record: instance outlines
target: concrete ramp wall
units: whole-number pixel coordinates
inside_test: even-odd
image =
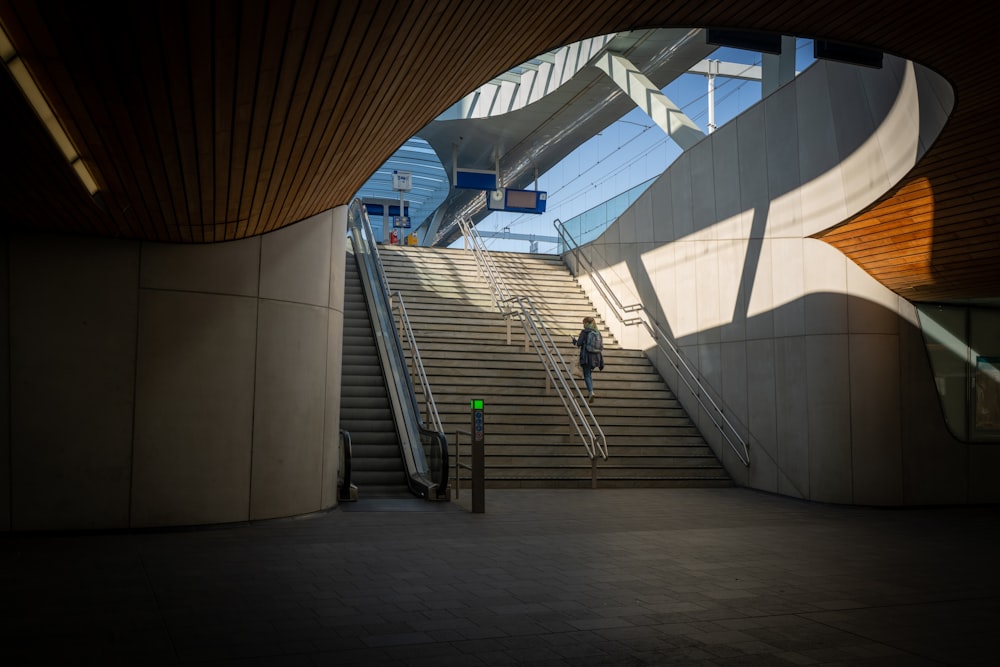
[[[727,448],[641,327],[621,327],[607,303],[599,308],[621,343],[647,350],[736,481],[758,489],[826,502],[889,505],[997,501],[1000,493],[982,469],[1000,470],[999,448],[963,444],[951,438],[942,419],[913,305],[881,285],[834,248],[809,236],[850,218],[883,195],[913,167],[939,134],[953,105],[952,90],[940,76],[919,66],[887,55],[884,69],[859,68],[822,61],[681,156],[586,252],[624,304],[639,301],[674,341],[751,443],[751,467],[745,469]]]

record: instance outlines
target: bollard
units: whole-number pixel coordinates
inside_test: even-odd
[[[472,457],[471,470],[472,513],[485,513],[485,462],[484,439],[484,405],[482,399],[473,399],[470,404],[472,412],[471,418],[472,422],[471,459]]]

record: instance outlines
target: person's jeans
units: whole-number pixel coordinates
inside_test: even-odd
[[[593,369],[587,365],[582,367],[584,380],[589,395],[593,395],[593,382],[592,373]]]

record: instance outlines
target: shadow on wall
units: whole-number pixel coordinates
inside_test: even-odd
[[[751,466],[746,470],[728,449],[692,393],[678,377],[668,355],[653,348],[646,350],[735,478],[750,487],[811,500],[864,505],[899,505],[989,502],[1000,500],[993,484],[977,478],[977,467],[995,465],[992,450],[957,441],[948,430],[936,392],[921,331],[908,320],[865,298],[820,292],[746,320],[748,329],[772,328],[775,319],[800,318],[805,309],[829,308],[832,303],[876,326],[852,327],[851,331],[817,328],[797,334],[735,339],[728,328],[718,327],[682,337],[674,343],[726,415],[750,442]]]
[[[683,154],[586,252],[620,298],[640,301],[677,343],[730,414],[749,432],[754,463],[742,474],[721,451],[730,473],[754,487],[821,501],[866,504],[975,501],[988,488],[973,478],[970,449],[948,436],[937,404],[913,305],[883,287],[831,245],[810,237],[864,209],[902,179],[940,132],[950,110],[937,103],[944,81],[920,66],[889,56],[883,69],[875,70],[821,62]],[[706,437],[711,438],[707,419],[699,420]]]

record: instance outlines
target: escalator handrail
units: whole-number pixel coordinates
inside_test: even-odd
[[[339,430],[342,439],[343,465],[341,469],[341,473],[343,480],[338,490],[338,501],[350,501],[354,499],[351,492],[352,486],[352,460],[353,456],[350,432],[344,429]]]

